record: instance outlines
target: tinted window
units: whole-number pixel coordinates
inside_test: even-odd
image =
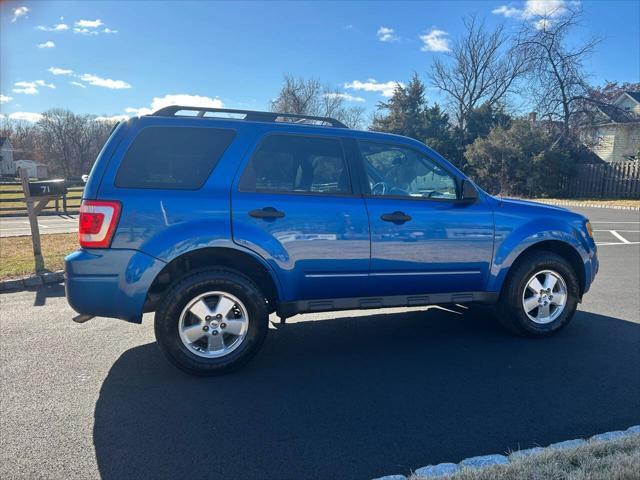
[[[390,145],[376,143],[362,142],[360,145],[364,160],[372,195],[381,196],[400,196],[442,199],[457,199],[456,181],[454,177],[441,167],[422,154],[411,149]]]
[[[239,188],[244,191],[336,193],[349,193],[351,189],[349,176],[340,140],[335,139],[289,135],[271,135],[263,140],[252,157],[243,175]]]
[[[117,187],[128,188],[145,188],[194,190],[202,187],[235,135],[235,131],[223,129],[180,127],[150,127],[141,131],[127,151],[118,170],[115,183]]]

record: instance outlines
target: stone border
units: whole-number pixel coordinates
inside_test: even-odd
[[[635,211],[640,211],[640,207],[628,206],[611,205],[607,205],[600,203],[591,203],[587,201],[576,201],[566,200],[550,201],[546,199],[542,198],[535,198],[531,199],[523,198],[518,198],[518,199],[536,202],[545,204],[549,205],[564,206],[568,206],[590,208],[604,208],[620,210]]]
[[[548,449],[554,449],[556,450],[574,448],[591,442],[595,442],[616,440],[625,436],[640,435],[640,425],[635,425],[624,431],[612,431],[591,436],[587,439],[582,438],[563,441],[551,444],[546,447],[536,447],[512,452],[507,455],[495,454],[472,457],[464,459],[457,464],[453,463],[441,463],[437,465],[430,465],[416,469],[412,474],[416,476],[431,478],[437,478],[447,475],[452,475],[464,469],[480,469],[486,467],[497,465],[508,464],[510,460],[535,455]],[[403,475],[390,475],[376,478],[375,480],[407,480],[412,477],[407,477]]]
[[[64,282],[64,271],[60,270],[61,271],[50,272],[14,279],[0,280],[0,293],[11,293],[39,287],[46,284],[60,283]]]

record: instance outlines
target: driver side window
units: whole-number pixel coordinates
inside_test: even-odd
[[[441,167],[422,154],[414,150],[393,145],[370,142],[359,142],[372,195],[379,196],[402,196],[420,198],[443,199],[457,199],[456,181],[454,177]]]

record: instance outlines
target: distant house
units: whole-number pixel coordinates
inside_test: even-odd
[[[595,154],[604,161],[612,163],[634,160],[638,161],[638,154],[640,150],[640,92],[630,91],[625,91],[610,105],[598,107],[599,115],[593,136],[599,141],[592,149]]]
[[[19,169],[26,169],[29,178],[35,178],[44,179],[48,178],[48,166],[44,164],[38,163],[32,160],[18,160],[14,162],[15,164],[16,171]]]
[[[4,137],[0,136],[0,175],[12,176],[16,174],[16,169],[15,164],[13,158],[13,148],[10,141],[8,137]]]

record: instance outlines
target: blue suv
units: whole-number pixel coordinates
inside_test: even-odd
[[[171,362],[187,372],[204,375],[222,373],[241,366],[258,351],[268,331],[268,316],[274,312],[283,320],[299,313],[339,310],[479,302],[496,305],[497,318],[513,333],[537,337],[552,334],[568,324],[598,271],[596,249],[588,219],[567,210],[528,202],[496,198],[484,192],[432,149],[413,139],[387,134],[349,129],[335,119],[263,112],[174,106],[117,125],[100,153],[87,181],[79,221],[80,249],[66,257],[66,292],[69,304],[80,314],[74,319],[80,323],[94,316],[113,317],[140,324],[144,312],[155,311],[155,333],[159,346]]]

